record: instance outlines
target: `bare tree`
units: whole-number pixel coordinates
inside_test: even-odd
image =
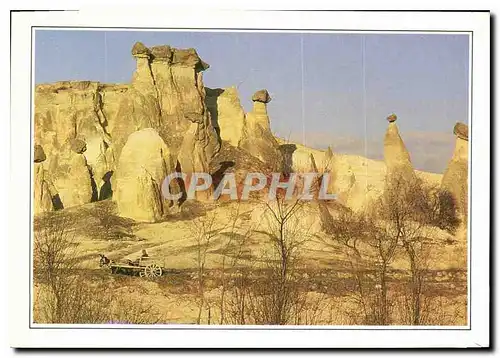
[[[270,249],[262,254],[263,267],[260,271],[261,275],[252,280],[249,302],[251,315],[256,324],[268,324],[283,325],[291,322],[301,294],[298,279],[297,268],[300,258],[300,249],[308,239],[308,230],[300,220],[300,216],[303,212],[304,202],[297,199],[293,200],[287,200],[278,194],[276,200],[265,203],[265,224],[262,231],[270,240]]]
[[[39,217],[35,220],[35,226],[33,260],[34,277],[35,281],[44,285],[49,289],[45,294],[45,312],[46,318],[49,322],[58,323],[63,322],[67,307],[70,303],[70,289],[73,285],[73,281],[76,279],[73,273],[77,265],[76,256],[76,245],[74,234],[71,229],[72,222],[68,217],[58,213],[54,215],[46,215]]]
[[[416,325],[421,324],[422,297],[428,247],[431,240],[429,236],[432,230],[429,226],[435,217],[436,209],[432,206],[431,191],[418,179],[409,180],[401,176],[388,177],[386,189],[379,206],[379,214],[384,222],[386,235],[396,241],[404,250],[410,266],[410,275],[411,303],[409,307],[411,318],[411,324]]]
[[[204,306],[207,303],[205,299],[205,286],[207,254],[210,247],[216,237],[220,235],[223,230],[227,227],[227,223],[221,223],[218,219],[216,211],[212,211],[203,216],[193,220],[190,229],[196,244],[196,259],[197,277],[197,291],[198,307],[197,324],[201,324],[201,318]]]
[[[345,209],[341,211],[334,217],[328,213],[329,217],[326,221],[327,236],[321,240],[329,247],[336,250],[339,245],[345,255],[354,279],[356,289],[355,302],[359,305],[362,315],[364,324],[374,324],[385,325],[390,323],[390,317],[388,297],[388,271],[397,247],[397,241],[379,226],[373,213],[357,212]],[[375,279],[370,281],[371,272],[375,272]]]
[[[377,295],[378,300],[377,305],[376,320],[378,324],[383,325],[390,324],[390,305],[388,299],[388,272],[394,258],[398,244],[397,237],[392,235],[386,226],[380,226],[377,220],[377,216],[371,212],[366,223],[367,243],[375,252],[375,265],[377,273],[377,280],[378,284]]]
[[[106,283],[98,279],[89,279],[85,273],[78,266],[78,251],[73,229],[74,224],[72,218],[61,213],[52,213],[36,218],[35,223],[34,248],[33,256],[34,260],[34,278],[35,284],[38,288],[35,302],[37,317],[40,322],[53,323],[102,323],[109,319],[110,315],[109,309],[112,298],[107,289]]]
[[[240,321],[244,321],[244,316],[245,292],[243,285],[248,270],[243,270],[239,267],[244,256],[247,252],[246,245],[254,230],[254,225],[245,225],[243,222],[245,217],[252,214],[250,212],[241,212],[241,206],[239,202],[230,215],[229,225],[221,234],[220,254],[222,255],[221,264],[219,269],[220,275],[220,285],[221,289],[219,303],[219,310],[220,312],[219,323],[223,325],[226,321],[226,305],[227,307],[226,297],[228,292],[234,296],[230,303],[233,310],[236,308],[240,313],[235,317],[243,317]]]

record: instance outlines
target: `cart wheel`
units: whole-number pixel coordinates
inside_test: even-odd
[[[158,277],[162,275],[162,268],[159,266],[155,264],[151,264],[151,265],[146,266],[144,270],[144,273],[146,277]]]

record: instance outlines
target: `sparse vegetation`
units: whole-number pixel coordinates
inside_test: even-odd
[[[408,186],[393,187],[393,195],[384,195],[371,210],[360,212],[345,209],[332,211],[325,205],[319,212],[332,212],[325,234],[317,234],[304,219],[311,217],[311,204],[300,200],[290,201],[280,200],[264,203],[259,215],[247,209],[257,206],[223,205],[204,209],[194,221],[178,221],[188,229],[193,269],[174,271],[153,281],[131,276],[127,279],[87,269],[87,257],[77,239],[81,232],[79,217],[62,211],[37,217],[35,224],[34,257],[35,321],[41,323],[125,323],[148,324],[175,322],[190,322],[187,317],[177,316],[172,312],[196,306],[191,323],[206,324],[295,324],[352,324],[375,325],[402,324],[457,324],[466,318],[466,302],[449,294],[438,293],[429,260],[438,228],[432,229],[437,209],[429,199],[423,207],[420,197],[412,194],[417,190],[424,198],[437,197],[432,188]],[[326,262],[338,265],[336,277],[328,270],[307,266],[310,247],[316,247],[330,255]],[[123,251],[129,246],[122,239],[109,239],[110,235],[102,235],[100,241]],[[153,302],[148,284],[156,287],[159,302],[173,302],[166,307]],[[111,220],[108,228],[111,232],[123,229],[122,222]],[[92,211],[91,215],[98,213],[113,214],[105,209]],[[138,250],[146,245],[135,244]]]

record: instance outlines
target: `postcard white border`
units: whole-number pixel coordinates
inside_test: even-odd
[[[130,12],[104,9],[98,11],[62,12],[34,12],[13,13],[12,19],[11,90],[11,174],[10,191],[17,199],[10,202],[9,273],[17,278],[9,281],[10,319],[10,344],[16,347],[291,347],[468,347],[489,345],[489,174],[490,94],[489,13],[353,12],[202,11],[196,12],[183,10],[143,11],[139,10]],[[231,28],[283,30],[340,29],[347,32],[359,30],[436,31],[450,31],[473,32],[472,63],[471,142],[470,140],[472,197],[470,212],[472,235],[475,239],[468,259],[471,270],[469,285],[473,298],[470,302],[470,330],[457,327],[337,327],[333,330],[323,326],[310,329],[303,327],[291,327],[263,330],[229,327],[171,325],[157,329],[102,329],[73,325],[69,328],[47,329],[39,325],[29,326],[31,304],[28,289],[30,259],[29,250],[30,224],[30,193],[26,188],[30,187],[31,147],[30,141],[31,57],[31,35],[33,26],[99,27],[144,28],[159,30],[163,28],[210,29]]]

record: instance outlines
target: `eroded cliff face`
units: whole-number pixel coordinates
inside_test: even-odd
[[[211,114],[212,122],[214,127],[219,134],[221,140],[226,141],[233,146],[237,147],[242,136],[242,133],[245,120],[245,113],[241,104],[238,92],[235,86],[223,89],[219,88],[215,89],[206,88],[206,105]]]
[[[120,138],[121,144],[132,132],[146,128],[155,128],[171,151],[173,156],[177,158],[183,171],[204,171],[208,166],[210,161],[220,148],[219,138],[211,122],[210,114],[205,104],[205,90],[202,78],[202,72],[210,66],[202,61],[194,49],[176,49],[169,46],[156,46],[149,49],[140,43],[136,43],[131,51],[137,62],[137,67],[134,74],[129,95],[123,99],[120,108],[123,115],[119,116],[121,125],[120,132],[115,136]],[[119,154],[122,145],[117,145],[115,151]]]
[[[64,177],[71,162],[69,153],[70,142],[78,139],[86,144],[86,153],[81,153],[77,163],[82,169],[84,164],[90,168],[90,174],[95,186],[91,201],[101,197],[104,188],[117,186],[114,174],[121,151],[131,133],[148,128],[156,130],[169,149],[172,157],[183,172],[208,171],[210,162],[220,149],[220,140],[214,128],[205,103],[205,90],[202,73],[209,65],[202,61],[194,49],[177,49],[166,46],[147,47],[137,42],[131,50],[137,65],[130,84],[112,85],[89,81],[66,81],[49,84],[37,85],[35,92],[35,113],[34,124],[35,142],[44,148],[46,157],[44,166],[50,175]],[[61,199],[65,208],[87,200]],[[65,192],[66,188],[55,183],[55,192]]]

